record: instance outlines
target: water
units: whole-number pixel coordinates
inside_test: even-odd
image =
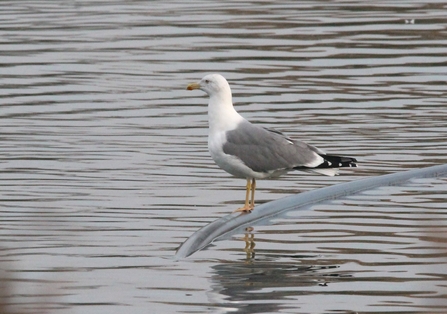
[[[241,206],[245,181],[231,177],[216,167],[207,153],[206,97],[200,92],[186,92],[186,84],[200,79],[205,73],[220,72],[231,82],[237,110],[250,120],[279,130],[331,152],[357,157],[362,167],[333,178],[299,173],[258,183],[257,200],[262,203],[306,190],[372,176],[445,163],[447,122],[446,116],[447,26],[444,1],[401,1],[397,3],[352,1],[177,2],[173,1],[20,1],[0,3],[0,160],[0,232],[4,301],[11,310],[48,313],[332,313],[444,313],[446,305],[446,178],[420,179],[392,188],[375,190],[321,205],[222,242],[179,262],[172,258],[177,247],[195,230]],[[244,237],[254,237],[255,250],[245,250]]]

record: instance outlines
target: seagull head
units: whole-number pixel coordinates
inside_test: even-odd
[[[231,90],[229,85],[226,79],[222,75],[218,74],[209,74],[202,78],[200,82],[192,83],[187,86],[187,90],[192,90],[199,89],[205,92],[211,97],[215,96],[226,97],[231,96]]]

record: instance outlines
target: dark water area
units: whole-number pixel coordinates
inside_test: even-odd
[[[299,313],[444,313],[447,306],[447,177],[417,179],[397,186],[375,189],[293,213],[267,226],[257,226],[245,233],[217,243],[183,261],[172,259],[178,246],[196,230],[241,206],[244,196],[245,181],[230,176],[215,166],[207,151],[207,98],[203,93],[186,91],[186,85],[213,71],[223,74],[231,85],[236,109],[250,121],[271,127],[330,152],[357,157],[360,168],[341,171],[341,176],[329,177],[296,172],[277,179],[258,181],[257,199],[261,204],[293,194],[352,180],[446,163],[447,147],[447,6],[444,1],[374,1],[263,1],[255,2],[233,1],[1,1],[0,5],[0,272],[4,303],[11,312],[48,313]]]

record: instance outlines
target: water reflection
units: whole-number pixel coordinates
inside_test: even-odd
[[[344,277],[349,277],[349,274],[342,274],[337,271],[338,267],[333,265],[315,266],[302,265],[299,261],[295,262],[275,262],[275,266],[272,268],[272,260],[268,260],[264,261],[260,260],[255,263],[237,263],[219,264],[212,267],[213,271],[213,276],[211,280],[213,291],[227,307],[232,308],[231,312],[240,313],[274,313],[293,308],[287,304],[290,298],[299,299],[301,295],[307,294],[306,290],[311,287],[321,287],[322,292],[330,281],[336,281]],[[306,259],[302,255],[299,259]]]

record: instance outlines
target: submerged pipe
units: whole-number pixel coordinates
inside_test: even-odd
[[[175,256],[176,259],[186,258],[195,252],[204,248],[212,242],[220,237],[234,233],[244,227],[247,227],[257,222],[267,220],[284,213],[288,211],[302,209],[318,203],[339,198],[383,186],[396,185],[414,178],[433,177],[441,176],[447,174],[447,164],[441,165],[390,174],[358,180],[339,184],[305,192],[299,194],[286,197],[256,206],[256,209],[249,214],[243,213],[232,213],[214,221],[200,229],[190,236],[178,249]]]

